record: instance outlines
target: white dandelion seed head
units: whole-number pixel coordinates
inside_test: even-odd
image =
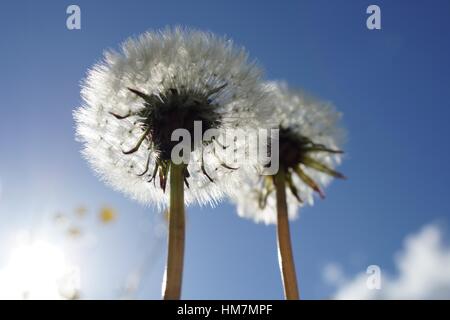
[[[299,90],[292,90],[283,82],[268,82],[264,84],[267,91],[271,93],[272,99],[276,102],[273,112],[273,118],[277,120],[277,126],[280,130],[280,145],[283,138],[281,134],[282,129],[289,130],[292,134],[302,137],[306,137],[316,144],[325,146],[329,149],[340,150],[345,140],[345,131],[340,125],[341,114],[337,112],[331,103],[320,101]],[[242,217],[251,219],[258,223],[277,224],[276,197],[274,187],[267,197],[265,205],[261,207],[261,192],[264,188],[264,182],[269,178],[260,176],[254,171],[246,170],[243,174],[242,181],[239,192],[231,196],[232,201],[236,203],[238,215]],[[291,174],[292,183],[303,202],[301,204],[287,186],[286,193],[289,219],[293,220],[298,217],[298,208],[306,204],[313,205],[315,191],[296,174]],[[313,159],[333,170],[342,161],[342,153],[315,152],[308,155]],[[299,163],[300,169],[322,188],[328,185],[332,181],[332,176]],[[280,162],[287,156],[280,147]]]
[[[77,138],[84,144],[83,154],[100,178],[116,189],[145,204],[155,204],[160,207],[166,206],[169,192],[161,190],[159,173],[152,182],[148,182],[162,152],[151,137],[144,139],[138,150],[129,154],[124,154],[124,150],[131,150],[143,135],[142,124],[145,120],[144,94],[154,104],[153,108],[164,108],[168,101],[181,101],[176,113],[184,113],[183,109],[199,101],[208,107],[202,110],[202,116],[214,123],[214,128],[223,131],[229,128],[255,128],[265,123],[270,105],[267,91],[262,90],[260,83],[261,71],[254,63],[249,63],[246,51],[234,45],[231,40],[218,37],[210,33],[177,27],[158,32],[148,32],[125,41],[118,52],[110,50],[105,52],[103,60],[92,67],[82,85],[83,105],[74,112]],[[185,188],[185,203],[213,204],[229,191],[236,188],[238,173],[222,166],[214,152],[204,152],[204,171],[201,166],[201,150],[194,149],[191,153],[187,169],[190,175],[188,179],[189,187]],[[160,131],[171,125],[167,119],[161,122],[154,119],[150,126],[158,127]],[[148,172],[143,176],[137,176],[146,170],[148,160]],[[206,169],[213,182],[204,173]]]

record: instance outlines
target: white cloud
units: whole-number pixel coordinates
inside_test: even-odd
[[[450,246],[444,243],[441,229],[434,225],[429,225],[422,228],[420,232],[406,238],[403,249],[395,257],[396,275],[389,275],[382,271],[381,290],[369,290],[366,284],[369,274],[362,272],[352,277],[346,277],[340,266],[334,263],[329,265],[324,269],[323,276],[326,282],[336,287],[336,292],[331,296],[335,299],[450,299]]]

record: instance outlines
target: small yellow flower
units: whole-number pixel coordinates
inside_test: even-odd
[[[102,223],[107,224],[113,222],[117,217],[116,211],[113,209],[109,207],[105,207],[101,209],[100,214],[100,219]]]

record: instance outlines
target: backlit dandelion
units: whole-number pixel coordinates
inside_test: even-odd
[[[313,204],[313,193],[317,193],[322,199],[325,195],[323,189],[333,178],[346,178],[333,168],[340,163],[342,155],[341,147],[344,136],[344,131],[339,125],[340,115],[330,104],[319,101],[299,91],[288,90],[286,84],[271,82],[266,85],[277,103],[274,109],[274,118],[278,121],[279,137],[279,161],[280,167],[277,174],[263,176],[255,173],[246,175],[240,188],[241,192],[234,197],[239,215],[243,217],[250,218],[257,222],[263,222],[267,224],[277,224],[280,266],[285,290],[285,294],[288,299],[295,299],[299,297],[294,263],[292,253],[288,218],[296,218],[299,206],[306,203]]]
[[[235,170],[222,162],[213,151],[205,152],[204,144],[221,144],[216,140],[202,141],[198,147],[193,140],[188,163],[175,163],[172,158],[172,152],[177,143],[171,138],[175,129],[184,129],[194,138],[194,121],[202,124],[201,135],[209,129],[224,130],[230,128],[258,126],[262,118],[254,110],[262,110],[266,104],[265,93],[259,85],[260,69],[247,61],[247,54],[243,49],[235,47],[230,40],[199,31],[176,28],[158,32],[148,32],[136,38],[129,39],[122,45],[121,52],[107,51],[103,60],[90,69],[82,87],[83,106],[75,111],[78,138],[84,143],[83,154],[103,181],[141,202],[162,207],[169,206],[169,245],[164,298],[174,299],[180,297],[184,243],[184,206],[195,201],[200,204],[216,202],[238,183]]]

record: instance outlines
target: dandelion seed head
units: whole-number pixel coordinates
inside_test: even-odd
[[[289,89],[284,82],[268,82],[264,84],[267,91],[271,93],[273,101],[276,101],[272,117],[277,121],[276,126],[279,130],[279,156],[280,166],[286,169],[286,194],[289,219],[294,220],[298,215],[298,207],[306,204],[313,205],[315,192],[323,196],[322,189],[330,183],[333,177],[344,177],[333,169],[341,163],[342,155],[341,148],[345,139],[345,131],[340,125],[341,114],[337,112],[331,103],[320,101],[302,91]],[[261,176],[254,172],[246,170],[243,175],[239,193],[235,193],[231,197],[236,204],[239,216],[267,224],[276,224],[277,219],[275,187],[272,176]]]
[[[256,64],[248,61],[248,55],[245,50],[234,45],[232,41],[206,32],[176,27],[157,32],[148,32],[124,42],[119,51],[109,50],[104,53],[103,60],[91,68],[82,84],[83,105],[74,112],[77,137],[83,144],[83,154],[100,178],[108,184],[143,203],[164,207],[168,200],[168,194],[165,190],[169,178],[167,165],[175,142],[170,141],[174,129],[181,128],[187,130],[193,137],[193,121],[201,121],[203,133],[209,129],[225,130],[239,127],[249,129],[256,128],[266,121],[269,108],[268,94],[259,84],[262,71]],[[236,187],[238,173],[221,166],[221,161],[213,151],[204,152],[192,146],[189,163],[186,169],[185,199],[187,204],[194,202],[215,204],[225,194]]]

